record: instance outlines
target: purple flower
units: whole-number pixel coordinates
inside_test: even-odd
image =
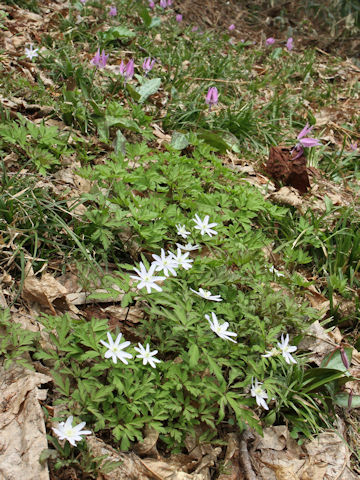
[[[292,159],[292,160],[296,160],[298,158],[303,154],[304,150],[304,148],[308,148],[321,145],[321,142],[317,139],[310,137],[304,137],[312,131],[313,126],[310,127],[308,123],[305,126],[298,135],[297,138],[299,141],[292,150],[291,154],[295,151],[299,152]]]
[[[147,58],[145,58],[144,63],[143,61],[142,67],[145,72],[145,75],[147,75],[152,69],[155,63],[155,59],[151,60],[151,58],[149,57]]]
[[[86,0],[80,0],[81,3],[84,4],[86,3]]]
[[[350,143],[350,148],[354,151],[356,151],[358,149],[358,145],[357,142],[353,142],[355,143]]]
[[[266,39],[266,45],[271,45],[275,43],[275,39],[272,37],[270,37]]]
[[[298,134],[297,139],[299,140],[299,144],[297,145],[301,144],[304,147],[310,147],[317,146],[321,145],[321,142],[317,139],[309,137],[304,137],[309,133],[310,133],[313,127],[313,126],[310,127],[308,123],[307,123],[300,133]]]
[[[291,37],[289,37],[287,41],[286,46],[289,52],[290,51],[293,49],[293,38]]]
[[[149,0],[149,6],[152,10],[153,9],[155,8],[155,4],[153,0]]]
[[[132,59],[127,62],[126,66],[122,59],[120,66],[119,67],[119,73],[124,77],[125,83],[133,77],[134,73],[134,60]]]
[[[167,0],[160,0],[160,7],[165,8],[167,7]]]
[[[229,31],[233,31],[235,29],[235,25],[233,24],[231,24],[228,28]]]
[[[210,111],[212,106],[217,104],[218,102],[218,91],[216,87],[210,87],[207,93],[205,102],[209,105],[209,111]]]
[[[181,22],[183,18],[181,14],[177,14],[176,17],[176,21],[180,23]]]
[[[199,27],[198,26],[194,26],[192,29],[192,32],[194,32],[198,31]]]
[[[172,0],[168,0],[167,2],[167,6],[170,7],[172,4]]]
[[[102,68],[106,66],[107,60],[109,56],[109,55],[110,54],[106,55],[104,50],[103,49],[100,55],[100,47],[91,61],[92,64],[99,68]]]
[[[109,11],[109,16],[116,16],[117,14],[117,10],[116,6],[112,6]]]

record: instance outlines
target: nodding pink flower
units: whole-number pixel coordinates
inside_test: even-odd
[[[167,7],[167,0],[160,0],[160,7],[165,8]]]
[[[212,106],[217,104],[218,102],[218,91],[216,87],[210,87],[207,93],[205,102],[209,105],[209,111],[210,111]]]
[[[300,133],[298,134],[297,139],[298,139],[300,144],[304,147],[310,147],[317,146],[321,145],[321,142],[317,139],[309,137],[304,137],[309,133],[310,133],[313,127],[313,126],[310,127],[308,123],[307,123]]]
[[[86,0],[80,0],[80,2],[84,5],[86,2]]]
[[[167,5],[169,8],[172,4],[172,0],[167,0]]]
[[[286,46],[289,52],[290,51],[293,49],[293,38],[291,37],[289,37],[287,41]]]
[[[176,17],[176,21],[180,23],[181,22],[183,18],[181,14],[177,14]]]
[[[298,158],[303,154],[304,150],[304,148],[308,148],[322,145],[320,141],[317,139],[310,137],[305,137],[306,135],[310,133],[313,127],[313,126],[310,127],[308,123],[305,126],[298,135],[297,138],[299,141],[292,150],[291,152],[292,154],[295,149],[298,153],[297,154],[292,160],[294,160]]]
[[[120,66],[119,67],[119,73],[124,77],[125,83],[133,77],[134,73],[134,60],[132,59],[128,61],[129,62],[125,65],[122,59]]]
[[[233,31],[235,29],[235,25],[233,24],[231,24],[228,28],[229,31]]]
[[[275,43],[275,39],[272,37],[270,37],[266,39],[266,45],[273,45]]]
[[[353,142],[355,143],[350,143],[350,148],[354,151],[356,151],[358,149],[358,145],[357,142]]]
[[[153,9],[155,8],[155,4],[153,0],[149,0],[149,6],[152,10]]]
[[[102,68],[106,66],[107,60],[109,56],[109,55],[110,54],[106,55],[104,50],[103,49],[100,55],[100,47],[91,61],[92,64],[99,68]]]
[[[117,14],[117,10],[116,6],[112,6],[109,11],[109,16],[116,16]]]
[[[152,69],[155,63],[155,59],[151,60],[151,58],[149,57],[147,58],[145,58],[144,63],[143,61],[142,67],[145,72],[145,75],[147,75]]]
[[[192,29],[192,32],[194,32],[198,31],[199,27],[198,26],[194,26]]]

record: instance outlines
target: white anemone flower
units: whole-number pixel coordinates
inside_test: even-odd
[[[199,291],[193,290],[191,287],[190,289],[191,291],[201,297],[208,300],[220,302],[222,299],[220,295],[212,295],[210,291],[199,288]]]
[[[138,276],[132,275],[130,277],[136,280],[140,280],[137,286],[138,289],[147,288],[147,293],[151,293],[151,289],[154,289],[160,292],[162,291],[162,288],[154,282],[164,281],[166,277],[159,276],[155,276],[154,274],[156,266],[152,263],[148,271],[146,269],[143,263],[141,261],[139,265],[141,270],[134,268],[135,272],[138,273]]]
[[[251,390],[251,397],[255,397],[257,405],[262,407],[266,410],[269,410],[269,408],[265,401],[268,397],[268,396],[265,390],[261,387],[262,383],[255,379],[255,384],[253,380]]]
[[[261,355],[261,356],[266,358],[280,355],[281,354],[281,350],[275,347],[274,347],[270,350],[265,352],[265,354]]]
[[[207,314],[205,314],[205,317],[208,321],[210,325],[211,330],[215,333],[221,338],[225,340],[228,340],[234,343],[238,342],[230,337],[238,335],[234,332],[228,331],[229,323],[227,322],[222,323],[224,324],[220,324],[215,313],[211,312],[212,317],[212,321],[210,320],[210,316]]]
[[[59,438],[61,440],[68,440],[71,445],[76,446],[76,442],[82,440],[82,435],[88,435],[93,433],[88,430],[82,430],[86,423],[87,422],[82,422],[75,426],[72,425],[73,421],[73,416],[71,416],[64,422],[60,422],[57,426],[52,428],[52,429]]]
[[[216,223],[210,223],[209,225],[209,215],[206,215],[202,221],[198,214],[195,214],[195,218],[191,220],[195,222],[195,224],[196,224],[194,228],[200,230],[200,234],[202,235],[206,234],[210,237],[214,236],[212,235],[217,235],[217,232],[211,228],[219,225]]]
[[[281,343],[278,342],[278,346],[286,362],[286,363],[290,364],[292,363],[296,364],[298,362],[292,357],[291,353],[295,352],[297,349],[297,347],[288,345],[289,341],[289,335],[288,333],[285,337],[282,333],[281,339]]]
[[[140,353],[135,357],[143,360],[143,365],[150,364],[152,368],[156,368],[156,363],[160,363],[162,361],[154,357],[158,352],[158,350],[150,351],[150,346],[151,345],[147,344],[145,349],[139,342],[138,344],[139,347],[134,347],[135,350]]]
[[[177,234],[181,236],[182,238],[186,239],[191,232],[187,231],[185,225],[177,224],[179,225],[176,225],[177,230]]]
[[[165,277],[169,277],[171,273],[171,275],[177,276],[176,270],[175,270],[178,266],[178,265],[172,253],[165,253],[165,249],[161,249],[161,255],[152,255],[155,261],[151,263],[153,267],[154,264],[155,268],[155,271],[163,271]]]
[[[121,339],[122,335],[120,332],[114,343],[111,333],[107,331],[107,335],[109,343],[108,343],[100,339],[100,343],[108,349],[105,354],[105,358],[112,358],[112,361],[116,364],[118,359],[127,365],[128,363],[127,358],[133,358],[132,354],[124,351],[123,350],[130,345],[130,341],[126,341],[120,344]]]
[[[181,267],[185,269],[186,270],[190,269],[192,267],[193,259],[189,258],[190,252],[188,252],[182,253],[181,249],[179,248],[178,247],[176,255],[172,252],[173,257],[177,263],[179,267]]]
[[[25,53],[26,57],[32,60],[33,58],[38,56],[38,53],[37,53],[39,49],[37,48],[33,49],[33,45],[31,44],[30,43],[30,48],[25,48]]]
[[[191,251],[198,250],[200,247],[200,245],[196,244],[194,245],[190,243],[185,244],[187,245],[182,245],[178,243],[176,243],[176,246],[182,250],[187,251]]]
[[[278,277],[285,277],[285,275],[275,268],[274,265],[270,265],[272,266],[268,267],[268,271]]]

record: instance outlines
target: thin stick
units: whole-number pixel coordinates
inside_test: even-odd
[[[257,480],[257,477],[253,470],[248,450],[247,446],[247,442],[246,440],[251,438],[251,434],[249,435],[250,432],[245,431],[242,436],[240,440],[239,457],[245,473],[246,480]]]

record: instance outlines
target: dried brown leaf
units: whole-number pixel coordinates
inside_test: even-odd
[[[39,401],[46,398],[47,390],[43,389],[39,390],[37,386],[50,382],[52,378],[15,365],[6,371],[0,366],[0,396],[1,400],[0,421],[0,478],[8,480],[17,480],[21,479],[32,480],[49,480],[47,465],[43,466],[39,463],[39,457],[42,450],[47,448],[46,432],[43,413]]]

